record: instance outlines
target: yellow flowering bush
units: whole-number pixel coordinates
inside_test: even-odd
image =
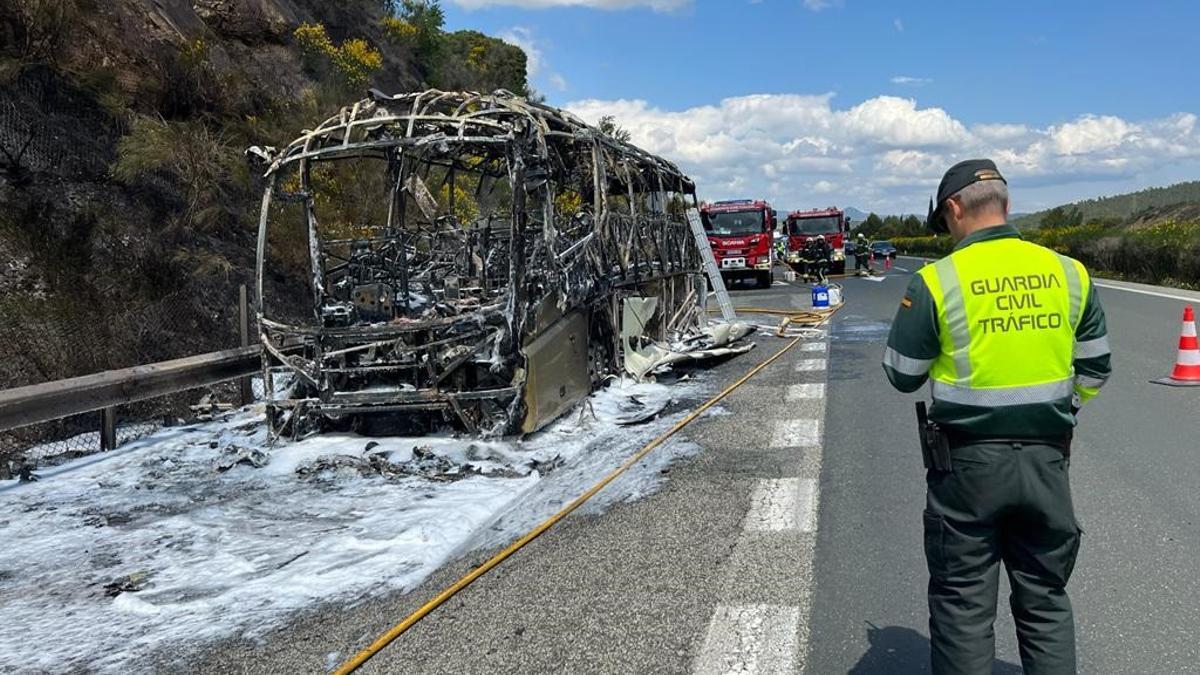
[[[380,23],[385,36],[390,40],[398,43],[412,45],[416,40],[418,36],[418,28],[411,23],[400,18],[388,16],[382,19]]]
[[[358,87],[364,84],[372,73],[382,67],[382,54],[363,39],[356,38],[344,41],[333,57],[333,62],[349,86]]]
[[[337,74],[345,84],[353,88],[361,87],[367,81],[371,74],[382,66],[382,54],[364,39],[356,38],[346,40],[339,46],[332,41],[323,25],[304,23],[295,30],[293,35],[309,67],[316,67],[320,65],[331,65]]]

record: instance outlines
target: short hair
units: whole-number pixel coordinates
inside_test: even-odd
[[[1008,188],[1003,180],[989,179],[974,182],[950,197],[958,199],[965,213],[972,214],[993,210],[1007,213],[1009,202]]]

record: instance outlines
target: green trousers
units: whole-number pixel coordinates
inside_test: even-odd
[[[933,673],[992,674],[994,654],[994,622],[996,613],[1000,562],[1004,562],[1011,588],[1010,604],[1015,623],[1023,668],[1028,675],[1076,673],[1075,635],[1072,609],[1065,588],[1075,564],[1081,533],[1074,515],[1069,486],[1068,463],[1060,449],[1044,444],[984,443],[955,448],[952,453],[953,472],[928,472],[927,508],[924,513],[924,543],[930,577],[928,592]]]

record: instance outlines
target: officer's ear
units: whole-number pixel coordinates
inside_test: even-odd
[[[961,203],[955,195],[945,201],[944,217],[948,227],[950,223],[960,223],[962,222],[965,211]]]

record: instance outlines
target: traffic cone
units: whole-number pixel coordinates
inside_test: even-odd
[[[1193,308],[1189,305],[1184,307],[1183,322],[1176,363],[1170,376],[1152,381],[1156,383],[1177,386],[1200,386],[1200,343],[1198,343],[1197,332]]]

